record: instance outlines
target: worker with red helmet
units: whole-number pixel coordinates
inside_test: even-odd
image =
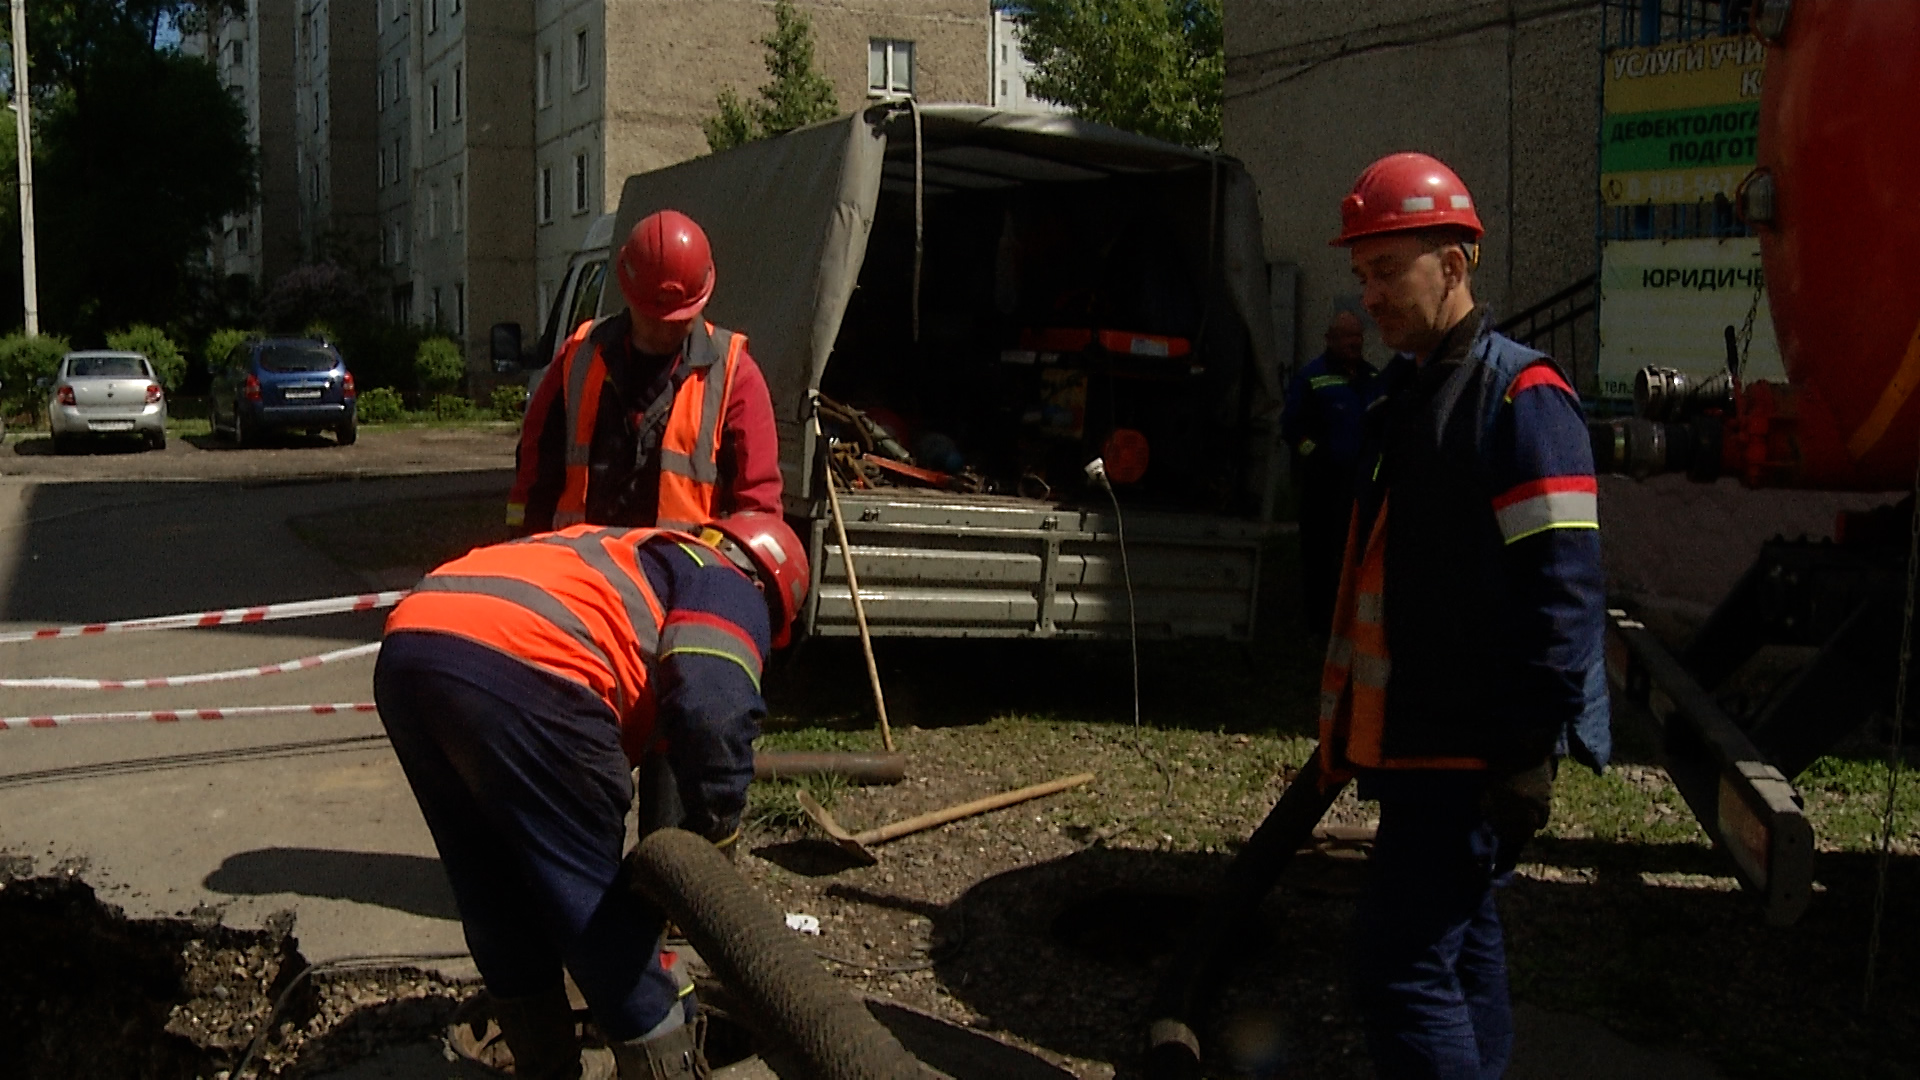
[[[779,515],[748,511],[712,523],[694,535],[657,529],[578,526],[475,550],[429,573],[390,616],[373,683],[379,712],[437,846],[458,906],[469,948],[491,996],[492,1015],[520,1078],[570,1080],[581,1075],[582,1057],[562,972],[571,973],[613,1051],[619,1076],[663,1080],[707,1076],[685,984],[664,966],[659,945],[665,916],[638,897],[621,873],[627,814],[635,799],[634,764],[662,762],[661,769],[641,771],[641,807],[671,807],[671,818],[642,814],[643,828],[677,825],[727,847],[737,838],[761,716],[760,674],[771,649],[783,642],[809,585],[804,548]]]
[[[716,272],[707,235],[690,217],[668,208],[639,221],[615,256],[614,272],[627,310],[574,327],[528,404],[517,454],[517,472],[508,500],[507,523],[521,536],[582,523],[686,529],[715,518],[751,510],[780,513],[782,488],[774,414],[763,374],[747,351],[746,336],[708,323],[701,316],[715,288]]]
[[[1531,836],[1547,824],[1558,759],[1568,753],[1598,771],[1611,751],[1602,645],[1605,614],[1594,465],[1578,397],[1554,361],[1499,334],[1471,291],[1483,228],[1469,189],[1449,167],[1424,154],[1400,153],[1369,165],[1342,204],[1342,229],[1333,244],[1346,247],[1368,311],[1395,358],[1380,376],[1380,401],[1369,412],[1355,508],[1322,680],[1320,761],[1330,776],[1359,775],[1361,797],[1380,800],[1380,823],[1358,919],[1357,987],[1371,1055],[1384,1078],[1499,1077],[1507,1064],[1513,1037],[1502,932],[1494,898]]]

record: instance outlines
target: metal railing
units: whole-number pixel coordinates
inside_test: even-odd
[[[1591,274],[1502,321],[1496,328],[1499,332],[1521,344],[1552,356],[1566,368],[1577,390],[1584,396],[1591,397],[1598,389],[1597,358],[1598,333],[1597,320],[1598,296],[1598,275]]]

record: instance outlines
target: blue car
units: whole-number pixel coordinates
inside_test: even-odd
[[[269,433],[302,430],[312,433],[330,429],[340,445],[351,445],[357,438],[356,395],[354,380],[338,350],[326,341],[304,338],[259,338],[238,344],[223,364],[211,374],[210,419],[214,433],[227,435],[239,446],[253,445]]]

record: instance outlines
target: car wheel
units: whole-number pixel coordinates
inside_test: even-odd
[[[167,444],[167,437],[164,431],[148,433],[146,437],[148,447],[152,450],[160,451],[165,449]]]
[[[233,441],[236,447],[247,447],[257,441],[257,437],[248,427],[244,419],[244,412],[237,405],[232,418],[231,431]]]
[[[52,439],[54,452],[58,455],[68,455],[74,453],[77,449],[73,435],[53,434]]]
[[[357,439],[357,419],[351,417],[334,429],[338,445],[345,446],[353,445]]]

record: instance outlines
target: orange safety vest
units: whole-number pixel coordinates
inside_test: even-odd
[[[637,761],[652,743],[654,704],[648,673],[659,648],[665,613],[637,560],[638,547],[666,530],[577,527],[477,549],[432,571],[397,605],[386,624],[386,633],[420,630],[452,634],[488,647],[592,690],[618,717],[628,758]]]
[[[1352,517],[1320,689],[1319,718],[1322,786],[1344,783],[1359,768],[1394,769],[1485,769],[1485,761],[1466,757],[1390,757],[1384,752],[1387,694],[1391,663],[1386,630],[1384,594],[1387,504],[1383,501],[1363,550],[1358,543],[1359,510]]]
[[[675,396],[660,444],[661,477],[656,526],[688,532],[716,518],[719,501],[719,453],[727,403],[739,359],[746,347],[746,336],[703,322],[695,328],[709,339],[714,362],[693,364]],[[585,522],[590,459],[600,397],[606,380],[606,368],[600,349],[590,337],[605,319],[582,324],[569,339],[561,360],[569,438],[565,466],[565,483],[554,512],[553,525],[557,529]]]

